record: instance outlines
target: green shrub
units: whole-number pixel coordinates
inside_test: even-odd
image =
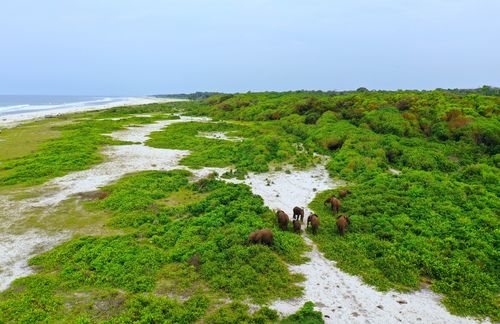
[[[302,308],[295,313],[287,317],[280,322],[284,324],[302,323],[313,324],[317,324],[324,323],[322,316],[322,312],[314,310],[314,303],[309,301],[304,304]]]

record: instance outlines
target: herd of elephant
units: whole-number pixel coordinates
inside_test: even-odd
[[[324,204],[327,205],[329,204],[332,210],[334,217],[336,217],[336,223],[339,235],[343,236],[346,228],[351,222],[349,217],[345,215],[339,215],[341,203],[340,198],[344,198],[351,193],[349,190],[344,190],[339,192],[339,199],[334,195],[325,200]],[[271,246],[273,242],[273,233],[271,229],[264,228],[253,232],[249,234],[248,241],[255,244],[262,244]],[[301,225],[304,219],[304,208],[298,207],[294,207],[292,221],[294,233],[300,234],[301,230]],[[288,224],[290,220],[289,216],[282,210],[278,209],[276,212],[278,225],[281,230],[286,231],[288,230]],[[316,235],[318,229],[320,224],[319,216],[312,213],[307,217],[306,228],[307,228],[311,225],[312,234]]]

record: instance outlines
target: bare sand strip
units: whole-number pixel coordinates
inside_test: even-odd
[[[305,288],[303,297],[291,300],[277,301],[270,306],[284,315],[292,314],[307,301],[313,301],[322,312],[327,323],[472,323],[477,321],[452,315],[439,302],[439,296],[427,290],[404,294],[393,292],[380,292],[362,282],[360,278],[343,272],[336,268],[335,263],[325,258],[310,239],[303,237],[312,248],[311,252],[305,253],[311,260],[303,264],[290,266],[292,272],[303,273],[307,279],[302,284]],[[161,129],[173,123],[191,121],[206,121],[210,119],[183,117],[179,120],[167,120],[115,132],[109,135],[116,139],[136,142],[139,144],[116,146],[111,146],[104,150],[104,154],[108,157],[108,161],[83,171],[72,173],[66,176],[52,180],[45,187],[49,189],[60,188],[37,198],[22,201],[23,205],[48,206],[55,205],[77,193],[95,190],[118,179],[127,173],[148,170],[188,169],[178,165],[180,159],[190,153],[188,151],[150,148],[144,145],[150,133]],[[273,209],[280,208],[291,214],[294,206],[307,207],[318,192],[335,187],[341,183],[331,180],[323,165],[318,165],[314,169],[273,172],[262,174],[251,174],[243,181],[232,179],[226,181],[250,185],[254,193],[261,196],[267,206]],[[0,259],[0,290],[4,289],[16,278],[30,274],[31,270],[27,265],[27,260],[35,254],[45,251],[64,240],[70,238],[70,234],[52,235],[30,231],[16,237],[8,233],[0,233],[0,240],[3,250],[9,252],[9,257]],[[228,169],[206,168],[201,170],[190,170],[199,178],[214,172],[223,173]],[[24,245],[25,240],[31,240],[34,244]],[[38,246],[41,241],[42,249]]]
[[[32,273],[32,269],[27,266],[27,260],[32,257],[49,249],[69,239],[71,236],[69,232],[65,232],[54,234],[48,234],[43,231],[37,230],[30,230],[22,234],[16,234],[0,233],[0,271],[0,291],[7,289],[10,283],[17,278],[26,276]]]

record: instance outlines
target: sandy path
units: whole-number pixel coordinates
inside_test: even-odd
[[[188,169],[183,166],[179,166],[179,161],[191,153],[185,150],[159,149],[143,145],[149,138],[149,134],[175,123],[193,121],[208,121],[208,118],[182,117],[180,119],[159,121],[155,123],[132,127],[109,134],[113,139],[134,142],[138,144],[109,146],[102,151],[107,161],[86,170],[75,172],[48,182],[45,186],[58,188],[30,202],[35,207],[55,205],[75,194],[83,192],[93,191],[119,179],[128,173],[151,170],[159,170]],[[214,171],[222,172],[226,169],[212,168],[206,168],[198,170],[190,170],[197,177],[203,177]]]

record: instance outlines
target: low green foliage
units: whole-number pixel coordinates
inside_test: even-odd
[[[55,292],[58,286],[58,281],[53,276],[47,275],[36,275],[16,280],[12,287],[8,290],[0,294],[0,322],[5,323],[9,322],[14,323],[29,323],[54,321],[54,314],[58,314],[63,306],[62,298],[55,296]]]
[[[183,206],[171,207],[160,202],[174,188],[179,189],[187,186],[187,171],[172,171],[167,173],[157,172],[145,172],[135,176],[122,179],[115,185],[103,189],[111,194],[97,204],[116,213],[115,224],[137,227],[140,236],[164,250],[169,262],[184,262],[194,255],[198,255],[202,263],[201,272],[202,277],[212,289],[225,291],[233,298],[242,298],[249,297],[259,301],[265,301],[274,296],[286,297],[299,295],[300,289],[292,284],[297,279],[293,276],[282,276],[288,271],[277,255],[286,260],[298,262],[302,260],[300,256],[306,247],[301,239],[291,233],[276,233],[273,249],[258,245],[247,245],[247,235],[255,229],[274,226],[274,215],[264,206],[261,198],[252,194],[247,186],[228,184],[218,181],[205,179],[188,187],[193,191],[209,193],[202,199]],[[261,291],[260,287],[266,287],[266,292]]]
[[[310,324],[319,324],[324,323],[322,316],[322,312],[314,310],[314,303],[309,301],[304,304],[302,308],[295,313],[287,317],[280,322],[286,324],[294,324],[292,323],[303,324],[305,323]]]
[[[227,305],[221,307],[211,315],[206,318],[206,323],[215,324],[223,324],[230,323],[234,324],[241,323],[258,324],[273,323],[277,323],[278,320],[278,316],[277,312],[266,307],[264,307],[252,314],[249,314],[249,306],[245,304],[238,302],[234,302]]]
[[[300,139],[294,135],[285,133],[279,125],[261,124],[208,123],[192,122],[175,124],[152,134],[146,144],[154,147],[187,150],[192,150],[191,154],[181,160],[181,164],[194,168],[209,167],[236,167],[236,176],[242,176],[246,171],[262,172],[269,171],[269,164],[288,162],[300,167],[306,166],[312,158],[312,152],[305,150],[299,145]],[[204,132],[227,132],[229,136],[243,137],[241,141],[237,140],[233,141],[220,139],[206,138],[198,135]]]
[[[117,317],[109,321],[109,323],[192,323],[204,315],[206,310],[209,305],[209,301],[206,297],[200,296],[194,296],[182,303],[166,297],[151,295],[136,295],[125,302],[124,307],[124,311]]]
[[[43,269],[42,273],[50,273],[57,270],[60,279],[66,287],[72,288],[83,286],[121,288],[134,292],[151,291],[155,285],[156,274],[165,260],[165,255],[160,249],[139,243],[132,236],[116,236],[112,237],[83,237],[61,245],[43,255],[35,257],[30,261],[31,265],[39,266]]]

